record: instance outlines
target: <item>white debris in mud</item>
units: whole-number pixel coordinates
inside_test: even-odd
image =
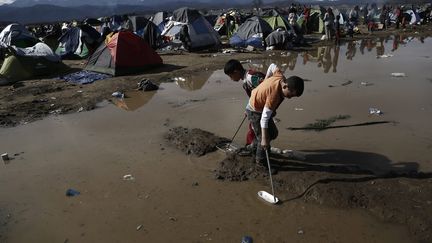
[[[85,109],[83,107],[80,107],[77,112],[81,112]]]
[[[386,58],[393,57],[393,55],[391,54],[384,54],[382,55],[378,55],[377,58]]]
[[[377,108],[369,108],[369,114],[374,115],[382,115],[383,113],[382,111]]]
[[[301,108],[297,108],[297,107],[293,109],[296,111],[303,111],[305,109]]]
[[[123,176],[123,180],[134,180],[135,178],[130,174],[125,175]]]
[[[404,73],[391,73],[391,76],[394,77],[406,77],[406,74]]]

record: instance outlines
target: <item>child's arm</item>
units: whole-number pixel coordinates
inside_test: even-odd
[[[273,76],[273,74],[281,70],[277,67],[277,65],[273,63],[268,67],[268,68],[265,78],[266,79],[272,76]]]
[[[267,107],[264,107],[261,117],[260,123],[261,127],[261,132],[262,136],[261,141],[261,145],[264,149],[268,149],[269,145],[268,127],[268,123],[272,116],[273,113],[274,112]]]

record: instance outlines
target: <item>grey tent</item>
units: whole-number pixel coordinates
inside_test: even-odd
[[[1,42],[8,46],[12,46],[12,45],[23,48],[32,46],[39,42],[34,35],[27,30],[23,25],[17,23],[13,23],[4,28],[0,33],[0,42]]]
[[[50,47],[45,44],[40,42],[31,47],[24,48],[12,47],[8,47],[7,55],[0,69],[0,85],[9,85],[18,81],[36,78],[43,76],[49,76],[69,69],[66,65],[61,62],[60,57],[53,53]]]
[[[262,44],[265,38],[272,32],[272,28],[266,21],[259,17],[255,16],[246,20],[238,29],[236,33],[230,39],[230,45],[237,47],[244,47],[249,45],[254,46],[258,48],[262,48],[263,46]]]
[[[168,15],[166,12],[157,12],[151,19],[152,22],[157,26],[160,31],[161,32],[162,32],[164,28],[167,21]]]
[[[160,33],[157,26],[145,16],[129,16],[130,23],[132,24],[131,30],[144,39],[153,49],[157,49],[159,46],[161,42],[161,38]]]
[[[292,41],[294,37],[293,33],[289,31],[278,29],[268,35],[265,40],[267,46],[272,46],[276,48],[277,49],[287,49]]]
[[[188,43],[190,50],[199,50],[217,47],[220,45],[220,38],[218,33],[214,30],[212,25],[200,14],[198,10],[194,9],[186,8],[181,8],[174,11],[172,19],[165,27],[165,28],[161,34],[167,37],[170,37],[171,39],[182,38],[181,36],[187,34]],[[180,33],[183,31],[188,33]]]

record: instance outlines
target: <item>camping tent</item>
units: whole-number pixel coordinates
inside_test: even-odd
[[[151,20],[158,28],[161,33],[165,27],[165,25],[167,21],[168,14],[165,12],[157,12],[151,19]]]
[[[272,28],[266,21],[259,17],[255,16],[246,20],[238,29],[236,33],[230,39],[230,45],[236,47],[245,47],[249,45],[259,48],[263,48],[263,42],[265,37],[272,32]]]
[[[97,49],[89,59],[85,69],[98,72],[110,74],[116,76],[129,74],[138,72],[155,65],[162,64],[162,59],[143,39],[129,31],[122,31],[108,35],[105,41]]]
[[[295,36],[292,32],[284,30],[281,30],[277,29],[268,35],[265,40],[266,44],[268,47],[272,46],[276,48],[277,49],[287,49],[293,40]]]
[[[29,32],[23,25],[15,23],[14,23],[5,27],[0,33],[0,41],[8,46],[10,46],[14,45],[14,46],[23,48],[32,46],[39,42],[34,35]]]
[[[420,17],[418,13],[412,10],[406,10],[405,12],[404,10],[404,15],[406,15],[410,25],[414,25],[420,22]]]
[[[79,59],[88,57],[91,53],[94,48],[99,44],[100,34],[92,27],[88,25],[82,25],[77,27],[73,27],[67,30],[59,39],[59,44],[56,50],[56,54],[60,55],[62,59]]]
[[[50,47],[43,43],[38,43],[32,47],[24,48],[8,47],[8,54],[3,63],[0,70],[0,85],[9,85],[18,81],[29,79],[37,77],[51,75],[55,72],[66,70],[67,66],[62,63],[60,59],[50,48]]]
[[[161,42],[161,38],[158,27],[151,21],[147,18],[143,16],[129,16],[129,20],[131,21],[132,25],[132,31],[145,40],[153,49],[157,49]]]
[[[308,23],[307,24],[307,28],[309,32],[320,33],[324,33],[324,23],[323,18],[325,13],[325,9],[320,6],[318,7],[313,8],[315,9],[311,9]],[[302,15],[297,19],[297,24],[302,27],[304,20],[304,15]]]
[[[188,29],[188,33],[190,38],[190,50],[194,50],[205,49],[210,47],[214,47],[220,45],[220,39],[219,35],[213,28],[207,20],[200,14],[198,10],[189,8],[181,8],[173,11],[172,21],[166,25],[162,35],[175,39],[179,37],[180,30],[181,30],[183,25],[187,25]]]
[[[272,30],[276,30],[278,27],[282,27],[286,29],[286,30],[290,30],[292,28],[291,27],[288,22],[288,20],[277,12],[278,11],[274,9],[270,9],[270,10],[265,11],[263,15],[262,16],[263,19],[271,26]]]

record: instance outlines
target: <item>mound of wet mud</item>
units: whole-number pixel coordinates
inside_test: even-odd
[[[182,127],[174,127],[176,128],[171,128],[165,136],[165,138],[168,142],[172,144],[178,149],[188,154],[193,154],[198,156],[202,156],[210,152],[217,150],[216,145],[229,142],[229,139],[217,136],[212,133],[199,129],[195,128],[191,129]]]
[[[358,175],[336,174],[325,172],[304,171],[306,172],[291,172],[281,173],[275,178],[278,191],[286,195],[288,199],[294,200],[294,199],[321,204],[326,206],[338,208],[363,208],[373,215],[386,222],[396,223],[400,224],[407,225],[410,231],[418,242],[432,242],[432,179],[430,175],[422,174],[400,174],[392,173],[380,176],[370,175]]]
[[[216,179],[232,181],[243,181],[260,177],[265,177],[267,172],[262,168],[257,168],[254,162],[251,157],[242,157],[235,154],[229,154],[224,160],[219,163],[218,167],[214,171],[214,175]]]
[[[338,167],[334,166],[325,167],[312,165],[306,161],[296,161],[291,158],[286,158],[282,156],[276,157],[274,154],[271,158],[272,167],[277,168],[279,172],[273,176],[277,194],[282,201],[288,202],[294,200],[301,200],[305,202],[318,204],[328,207],[351,209],[358,208],[363,208],[376,217],[386,222],[407,225],[414,238],[420,242],[432,242],[432,175],[420,173],[405,174],[401,173],[391,173],[376,175],[371,172],[355,166]],[[215,173],[215,177],[222,180],[233,181],[240,181],[267,178],[263,183],[268,183],[266,171],[256,169],[250,157],[243,157],[236,155],[230,155],[218,164]]]

